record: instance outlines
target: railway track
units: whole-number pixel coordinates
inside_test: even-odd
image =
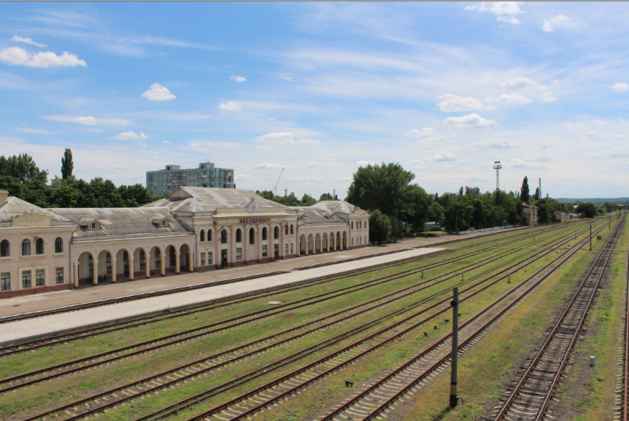
[[[272,335],[276,336],[275,343],[271,342],[269,338],[265,338],[257,344],[249,344],[250,349],[234,349],[231,354],[218,355],[214,356],[215,361],[211,362],[207,359],[196,363],[187,367],[181,367],[179,372],[162,373],[154,379],[145,379],[141,382],[137,382],[138,384],[136,391],[131,390],[131,386],[127,385],[117,391],[111,392],[111,395],[143,396],[149,393],[157,391],[171,387],[175,384],[180,383],[179,379],[188,379],[201,376],[206,372],[210,371],[214,368],[230,364],[240,359],[240,355],[252,355],[263,351],[259,350],[268,347],[280,346],[282,341],[290,342],[295,339],[279,335]],[[101,396],[95,400],[102,399],[102,401],[108,400],[107,405],[80,404],[86,407],[92,407],[96,408],[94,412],[102,411],[108,407],[113,407],[123,401],[123,399],[119,400],[111,399]],[[66,411],[73,413],[73,409],[65,408],[62,418],[67,419],[71,419],[84,417],[90,411],[77,411],[74,415],[70,416]],[[329,325],[339,323],[331,317],[326,320],[321,319],[313,323],[313,331],[316,324]],[[354,318],[364,310],[359,310],[357,305],[357,308],[345,311],[347,318]],[[446,279],[455,277],[461,274],[460,269],[441,276]],[[372,300],[371,305],[375,308],[384,305],[384,301]],[[530,244],[525,243],[518,250],[532,249]],[[488,261],[479,261],[478,268],[482,267]],[[426,270],[426,266],[422,269],[418,269],[412,274],[417,275],[420,270]],[[465,281],[469,283],[475,278],[471,276]],[[466,270],[471,271],[473,265],[467,265]],[[536,242],[539,242],[543,236],[537,235]],[[468,259],[472,254],[468,253],[463,256]],[[396,298],[392,295],[386,299],[395,300]],[[496,254],[497,257],[503,257],[507,254]],[[357,313],[351,315],[350,311],[356,311]],[[506,272],[510,269],[500,269]],[[341,337],[333,339],[340,341]],[[292,358],[300,358],[297,355]],[[150,382],[153,386],[147,386]],[[341,317],[340,313],[335,316]],[[74,408],[78,404],[73,404]],[[170,377],[170,384],[169,382],[168,377]]]
[[[248,349],[252,349],[245,355],[249,356],[296,339],[294,337],[284,338],[288,334],[306,335],[297,331],[306,330],[302,327],[288,330],[282,333],[273,335],[223,354],[200,360],[164,374],[136,382],[136,384],[149,384],[153,386],[141,386],[146,391],[165,383],[174,383],[163,379],[159,385],[154,384],[157,377],[169,377],[174,374],[179,379],[188,377],[188,370],[193,370],[193,373],[205,372],[211,368],[221,367],[223,361],[232,362],[236,359],[241,359],[243,352]],[[323,327],[338,323],[376,309],[385,304],[394,302],[438,284],[457,276],[464,270],[468,270],[471,266],[480,267],[485,264],[487,260],[481,260],[473,264],[441,275],[422,284],[403,289],[324,318],[311,322],[308,327],[316,326],[325,323]],[[92,360],[81,360],[73,362],[39,372],[34,372],[8,379],[3,382],[1,391],[5,392],[82,370],[90,369],[103,364],[109,364],[113,361],[148,352],[144,348],[128,354],[118,351],[116,355],[105,353]],[[405,271],[400,274],[373,281],[371,283],[383,283],[402,276],[407,276],[410,272],[414,274],[424,270],[424,266],[410,271]],[[112,396],[122,390],[131,390],[129,385],[107,393]],[[176,341],[169,343],[158,343],[151,350],[170,345]],[[499,259],[510,252],[494,254],[493,259]],[[105,399],[102,394],[97,397],[102,403]],[[470,277],[467,282],[473,281],[474,277]],[[292,306],[289,310],[294,310],[296,306]],[[77,403],[70,405],[76,407]],[[316,328],[308,331],[316,331]],[[365,284],[359,287],[364,288]]]
[[[495,420],[523,420],[539,420],[544,417],[553,393],[566,365],[571,352],[577,340],[606,269],[626,218],[621,221],[616,228],[597,257],[590,269],[555,324],[538,352],[528,363],[520,379],[512,389],[496,411]]]
[[[625,290],[624,313],[624,327],[621,342],[622,346],[619,365],[620,371],[618,378],[618,389],[616,393],[616,399],[614,407],[614,420],[629,421],[629,337],[629,252],[627,258]]]
[[[394,326],[397,333],[391,336],[390,331],[378,332],[368,339],[379,343],[366,349],[358,349],[359,355],[349,354],[345,361],[339,361],[339,354],[335,353],[300,369],[220,405],[189,418],[193,420],[210,420],[245,419],[266,408],[290,397],[305,388],[352,363],[367,354],[407,335],[425,325],[427,320],[423,320],[409,327]],[[399,396],[392,396],[394,389],[398,389],[403,377],[417,378],[419,372],[425,373],[421,380],[441,367],[448,359],[450,334],[448,334],[433,342],[425,351],[421,352],[373,384],[365,391],[322,419],[368,419],[392,405]],[[460,326],[462,330],[467,330],[469,334],[468,338],[462,342],[462,346],[468,345],[487,329],[493,323],[526,294],[522,292],[534,289],[543,279],[528,289],[523,288],[536,275],[532,276],[478,314],[472,317]],[[368,408],[374,408],[373,397],[389,397],[376,414],[368,415]],[[441,314],[451,311],[449,304],[445,303]],[[505,304],[509,296],[515,301],[510,305]],[[497,310],[501,304],[507,306],[501,311]],[[459,300],[463,302],[472,297],[466,297]],[[426,361],[434,362],[426,367]],[[569,252],[575,253],[580,246]],[[541,268],[536,274],[540,273],[546,269]],[[409,393],[407,389],[400,393]]]

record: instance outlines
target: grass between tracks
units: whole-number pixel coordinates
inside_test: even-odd
[[[277,316],[243,326],[230,331],[130,359],[68,377],[64,377],[0,397],[0,419],[21,419],[27,414],[35,414],[51,407],[56,406],[147,376],[152,373],[174,367],[294,326],[418,282],[419,274],[408,278],[294,311],[291,315]],[[2,359],[0,364],[0,378],[49,365],[54,361],[61,362],[149,339],[269,307],[268,301],[275,300],[287,303],[403,270],[419,264],[409,263],[393,268],[379,270],[369,274],[351,277],[320,285],[253,301],[240,306],[230,306],[123,331]],[[236,364],[208,376],[206,381],[195,381],[109,412],[100,419],[129,419],[139,413],[145,413],[201,391],[275,360],[293,351],[321,342],[341,330],[335,327],[312,335],[303,340],[259,355],[242,365]],[[350,367],[313,395],[310,390],[303,394],[303,399],[290,405],[294,408],[304,407],[302,414],[312,414],[344,394],[344,376],[349,376],[357,383],[379,373],[383,367],[392,367],[432,339],[423,337],[420,330],[417,336],[379,353],[375,353],[366,361]],[[234,396],[268,380],[267,376],[229,393]],[[483,305],[481,301],[474,300],[461,312],[470,314]],[[450,271],[452,267],[426,270],[426,278]],[[503,282],[492,292],[486,295],[486,300],[498,293],[499,288],[508,288]],[[364,320],[357,318],[343,327],[359,326]],[[422,259],[421,265],[437,261],[444,257]],[[466,272],[465,279],[470,280],[479,270]],[[287,367],[279,372],[273,372],[273,378],[292,369]],[[391,308],[383,307],[374,313],[386,314]],[[443,333],[446,327],[442,317],[438,325]],[[224,395],[208,403],[216,403],[226,400]],[[312,359],[328,353],[330,349],[317,353]],[[518,283],[517,275],[512,275],[512,284]],[[506,262],[510,258],[503,258],[500,262]],[[344,340],[338,347],[349,342]],[[469,264],[476,259],[468,259]]]
[[[486,415],[509,384],[514,372],[523,365],[528,355],[538,347],[544,339],[547,326],[552,322],[584,272],[595,256],[595,252],[589,252],[587,246],[562,268],[554,273],[523,302],[518,305],[498,326],[482,338],[459,358],[458,385],[458,395],[463,399],[455,409],[449,409],[450,377],[450,370],[444,370],[433,383],[423,388],[419,396],[402,405],[397,408],[400,420],[476,420]],[[609,231],[603,233],[601,244],[606,240]],[[615,355],[615,347],[611,352]]]
[[[609,276],[605,281],[586,323],[587,330],[583,342],[578,343],[572,358],[573,363],[564,381],[557,390],[558,406],[553,413],[558,420],[570,420],[581,421],[613,419],[614,393],[617,389],[616,377],[619,373],[618,358],[619,349],[622,349],[622,333],[626,315],[625,298],[627,294],[627,255],[629,247],[629,224],[625,224],[624,234],[617,243],[617,251],[613,255],[610,263]],[[590,356],[596,356],[595,366],[590,368]]]

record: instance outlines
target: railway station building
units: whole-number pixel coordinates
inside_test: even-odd
[[[288,207],[266,199],[249,190],[194,187],[180,187],[165,198],[138,208],[85,208],[43,209],[0,190],[0,298],[61,289],[76,288],[81,285],[130,280],[261,263],[307,255],[364,247],[369,244],[368,213],[344,201],[323,201],[309,207]]]

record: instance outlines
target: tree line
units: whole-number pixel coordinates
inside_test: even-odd
[[[73,174],[74,167],[71,149],[66,149],[61,160],[61,178],[55,176],[48,185],[48,172],[39,168],[31,156],[27,154],[23,154],[6,157],[0,155],[0,188],[8,191],[9,195],[18,197],[43,208],[83,208],[106,207],[137,207],[156,200],[160,197],[155,197],[141,184],[115,186],[111,180],[97,177],[88,182],[76,178]]]
[[[380,243],[386,242],[400,238],[405,232],[424,232],[428,222],[433,222],[451,232],[522,224],[526,219],[524,209],[525,203],[538,207],[538,223],[547,224],[561,221],[554,213],[557,210],[570,213],[579,213],[586,217],[595,217],[600,210],[590,203],[573,204],[561,203],[551,198],[541,198],[538,188],[533,195],[529,194],[528,178],[524,177],[520,192],[506,192],[499,190],[482,193],[478,187],[461,186],[457,193],[431,194],[413,182],[415,175],[397,163],[382,163],[359,168],[353,176],[353,180],[348,190],[347,201],[370,212],[370,240]]]

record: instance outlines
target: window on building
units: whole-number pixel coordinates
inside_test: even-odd
[[[267,257],[268,255],[268,250],[267,245],[263,245],[262,248],[262,257]]]
[[[212,231],[209,229],[208,228],[207,235],[207,241],[212,241]]]
[[[262,239],[263,241],[267,240],[268,234],[267,228],[265,226],[262,230]]]
[[[146,261],[145,254],[144,250],[140,250],[139,258],[140,260],[140,270],[145,270],[146,268]]]
[[[112,271],[112,264],[111,255],[108,253],[106,257],[106,273],[107,275],[111,275]]]
[[[63,241],[61,237],[57,237],[55,240],[55,253],[63,253]]]
[[[289,245],[287,244],[285,244],[285,255],[287,255],[289,250]]]
[[[238,243],[242,242],[242,233],[241,229],[237,229],[236,232],[236,242]]]
[[[228,238],[227,232],[226,230],[222,230],[221,233],[221,242],[222,244],[226,244],[228,242],[227,238]]]
[[[2,242],[0,242],[0,257],[10,257],[10,244],[8,240],[2,240]]]
[[[60,284],[64,283],[64,268],[62,267],[57,267],[55,270],[55,276],[56,284]]]
[[[290,246],[290,253],[293,254],[294,252],[294,243],[291,243]]]
[[[354,229],[354,223],[352,220],[351,225],[351,229]]]
[[[31,281],[31,277],[32,275],[30,270],[27,270],[22,272],[22,288],[30,288],[32,284]]]
[[[207,255],[207,263],[208,265],[212,264],[213,260],[213,254],[212,252],[208,252]]]
[[[288,235],[289,233],[289,226],[287,225],[285,225],[285,235]]]
[[[94,267],[93,263],[93,259],[91,255],[89,255],[88,258],[88,275],[90,279],[93,278]]]
[[[290,234],[294,234],[294,227],[291,223],[290,228]]]
[[[199,258],[199,264],[200,266],[204,266],[205,264],[205,252],[201,252]]]
[[[0,290],[4,291],[11,290],[11,285],[10,272],[3,272],[1,273],[0,274]]]
[[[36,286],[44,286],[45,284],[45,270],[43,269],[37,269],[36,272]]]
[[[250,228],[249,233],[249,244],[255,244],[255,232],[254,228]]]
[[[31,243],[29,239],[26,239],[22,241],[22,256],[30,256],[31,254]]]
[[[37,255],[41,255],[44,254],[44,241],[42,238],[38,238],[35,243],[36,253]]]
[[[242,259],[242,248],[236,248],[236,259],[237,261],[241,261]]]
[[[200,242],[204,242],[205,240],[205,232],[206,231],[202,230],[200,232]]]
[[[162,255],[161,251],[157,250],[156,251],[155,259],[156,267],[161,267]]]

